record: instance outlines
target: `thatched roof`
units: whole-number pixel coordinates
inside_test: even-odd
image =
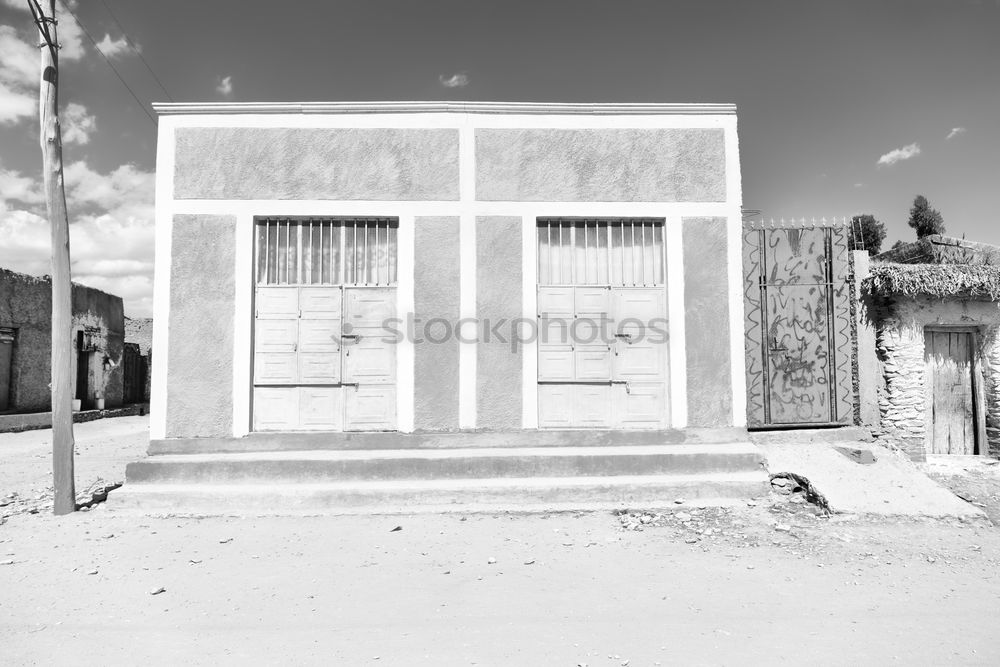
[[[948,264],[909,264],[875,263],[871,265],[869,277],[864,280],[863,286],[870,294],[878,296],[917,296],[989,298],[1000,302],[1000,266]]]
[[[940,235],[929,235],[914,242],[906,243],[877,255],[875,260],[903,264],[958,264],[981,265],[1000,265],[1000,246]]]

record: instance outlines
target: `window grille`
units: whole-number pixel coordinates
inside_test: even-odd
[[[397,283],[397,242],[398,220],[387,218],[258,218],[256,224],[256,267],[257,283],[263,285],[336,285],[391,286]]]
[[[660,219],[637,218],[615,219],[538,219],[538,285],[660,286],[664,284],[664,221]]]

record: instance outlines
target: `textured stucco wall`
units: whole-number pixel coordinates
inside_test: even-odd
[[[48,411],[50,407],[51,305],[51,284],[48,280],[0,269],[0,326],[16,329],[10,381],[10,410],[18,412]],[[123,307],[121,298],[90,287],[74,284],[72,290],[73,364],[74,384],[76,377],[77,352],[75,348],[76,332],[85,327],[97,327],[100,331],[96,338],[98,352],[91,354],[89,400],[99,393],[104,396],[107,408],[120,406],[122,398]]]
[[[457,129],[187,128],[177,128],[176,136],[174,195],[176,199],[282,199],[405,200],[458,200],[458,133]]]
[[[459,429],[459,341],[454,335],[453,328],[460,316],[459,217],[417,217],[415,221],[414,278],[415,317],[421,320],[416,326],[421,338],[426,331],[428,339],[415,343],[414,376],[414,429],[419,430],[450,431]],[[445,320],[428,327],[428,321],[435,318]]]
[[[927,452],[926,395],[925,327],[929,325],[953,325],[978,327],[978,353],[981,359],[984,379],[987,436],[991,455],[1000,456],[1000,353],[997,342],[1000,325],[1000,308],[997,303],[984,300],[898,297],[890,300],[881,301],[875,309],[877,354],[881,362],[882,380],[879,387],[878,397],[882,429],[899,439],[907,453],[913,460],[924,460]]]
[[[235,217],[215,215],[175,215],[173,219],[172,254],[170,273],[170,311],[167,380],[166,437],[222,437],[232,435],[233,377],[233,332],[235,305]]]
[[[501,319],[512,321],[522,317],[522,221],[520,217],[497,217],[476,218],[476,248],[477,254],[476,291],[477,317],[481,323],[480,330],[485,329],[487,319],[491,327]],[[500,341],[491,335],[488,342],[483,333],[477,349],[477,428],[487,430],[501,430],[518,429],[522,426],[522,364],[523,348],[519,345],[513,348],[510,340]],[[510,326],[498,328],[506,334],[511,332]]]
[[[693,201],[720,202],[726,200],[724,131],[720,129],[476,129],[476,198],[485,201],[647,201],[678,202]]]
[[[720,217],[708,218],[683,218],[682,223],[684,278],[684,294],[688,423],[692,426],[724,426],[732,424],[732,391],[729,322],[729,292],[727,262],[727,219]]]

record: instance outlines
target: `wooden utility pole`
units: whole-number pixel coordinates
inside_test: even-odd
[[[58,44],[55,11],[56,0],[47,0],[48,11],[43,10],[38,0],[27,0],[41,38],[39,115],[40,121],[40,144],[43,162],[43,176],[46,207],[51,229],[51,276],[52,298],[51,339],[51,394],[53,457],[54,513],[60,515],[75,512],[74,445],[72,414],[73,367],[72,358],[72,311],[69,238],[69,226],[64,186],[61,133],[58,112]]]

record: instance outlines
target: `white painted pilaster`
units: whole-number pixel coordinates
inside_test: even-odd
[[[675,428],[683,428],[687,426],[687,414],[686,323],[684,293],[685,289],[683,255],[683,234],[682,219],[678,217],[669,217],[665,219],[664,241],[666,256],[667,297],[669,341],[668,347],[669,363],[670,427]]]
[[[233,339],[233,437],[242,437],[250,433],[252,379],[251,375],[252,341],[254,321],[253,308],[254,277],[253,273],[254,249],[254,217],[246,212],[237,215],[236,224],[234,279],[235,287],[234,332]]]
[[[733,409],[733,426],[745,426],[747,422],[746,405],[747,399],[744,346],[744,320],[742,242],[742,197],[740,159],[736,116],[726,118],[725,142],[727,202],[728,206],[727,247],[729,290],[730,349],[731,361]]]
[[[522,317],[527,321],[534,322],[537,330],[537,256],[536,219],[529,209],[521,213],[522,227]],[[526,429],[538,429],[537,339],[536,335],[524,344],[522,351],[522,427]]]
[[[460,137],[459,147],[460,159],[460,282],[460,319],[465,320],[475,320],[477,309],[476,301],[477,273],[475,201],[475,146],[474,128],[467,121],[459,129]],[[477,418],[477,344],[473,342],[459,342],[459,427],[463,429],[475,429]],[[472,327],[465,327],[462,340],[474,340],[476,336]]]
[[[167,395],[170,306],[170,282],[173,209],[173,184],[175,149],[175,134],[172,119],[160,118],[158,128],[155,191],[155,224],[153,330],[150,411],[150,439],[162,439],[166,437],[167,417],[166,413]]]
[[[396,353],[397,373],[397,429],[402,432],[410,432],[414,430],[415,353],[413,341],[406,330],[408,319],[415,311],[415,277],[414,273],[415,261],[415,217],[411,215],[399,216],[399,226],[397,236],[397,317],[404,321],[398,326],[406,334],[397,345]]]

